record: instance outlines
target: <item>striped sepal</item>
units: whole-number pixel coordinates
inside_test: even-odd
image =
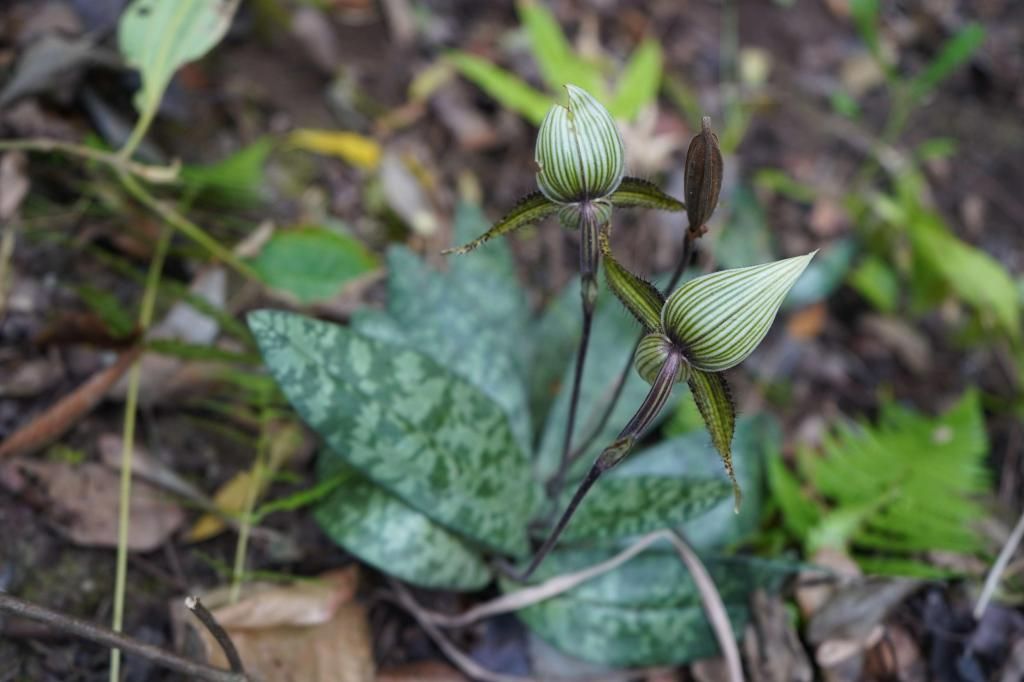
[[[661,320],[665,333],[684,348],[687,358],[695,368],[715,372],[733,367],[750,355],[767,333],[785,296],[816,252],[807,255],[755,266],[721,271],[691,280],[671,294],[662,310]]]
[[[735,428],[735,408],[727,382],[722,374],[691,369],[688,384],[695,402],[704,421],[714,446],[719,453],[732,484],[734,493],[734,509],[738,512],[742,496],[740,488],[736,479],[732,461],[731,445]]]
[[[634,274],[617,262],[611,250],[609,231],[607,227],[601,231],[599,241],[606,279],[610,287],[623,304],[648,331],[659,331],[661,326],[660,317],[665,300],[659,290],[650,283]]]
[[[466,254],[493,238],[508,233],[526,225],[536,222],[557,211],[559,207],[548,199],[541,192],[534,192],[521,199],[512,209],[481,236],[462,246],[445,250],[444,254]]]
[[[553,106],[542,123],[538,135],[535,151],[535,160],[540,170],[537,174],[539,188],[550,200],[560,203],[573,203],[604,198],[618,187],[624,173],[624,146],[614,120],[606,109],[583,89],[567,84],[568,104]]]
[[[653,183],[642,179],[631,177],[624,177],[615,192],[610,196],[610,200],[613,205],[619,207],[635,207],[677,212],[686,210],[685,205],[680,201],[665,193]]]

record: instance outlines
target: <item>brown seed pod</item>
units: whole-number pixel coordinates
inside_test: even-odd
[[[723,160],[717,136],[711,129],[710,117],[706,116],[702,118],[702,131],[692,139],[686,154],[685,169],[685,192],[686,206],[690,231],[700,230],[710,218],[717,206],[723,178]]]

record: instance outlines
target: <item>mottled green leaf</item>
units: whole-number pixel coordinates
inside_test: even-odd
[[[780,445],[781,435],[778,421],[766,414],[740,417],[737,421],[732,451],[737,479],[744,492],[744,502],[738,515],[734,511],[733,499],[723,499],[706,512],[686,522],[682,527],[691,546],[699,552],[720,550],[746,540],[757,531],[761,518],[763,502],[765,458],[774,455]],[[606,474],[606,478],[613,479],[620,477],[642,475],[674,477],[681,479],[688,477],[715,478],[724,482],[730,481],[705,430],[701,430],[668,440],[633,454],[617,468]]]
[[[134,0],[121,16],[118,33],[120,51],[130,65],[142,71],[142,87],[136,99],[137,109],[142,113],[155,111],[172,76],[180,67],[205,55],[226,34],[240,0]]]
[[[460,73],[505,107],[520,114],[538,127],[554,102],[553,98],[535,89],[518,77],[484,59],[468,53],[459,51],[451,51],[446,54],[446,59],[457,68]]]
[[[656,39],[647,38],[633,52],[618,79],[615,95],[608,108],[617,119],[632,120],[645,108],[655,102],[661,79],[663,57],[661,47]]]
[[[696,659],[715,655],[718,651],[716,640],[706,619],[696,587],[674,552],[652,549],[634,558],[616,570],[589,581],[564,594],[519,611],[518,615],[541,637],[564,652],[585,660],[617,667],[682,664]],[[750,592],[757,588],[775,590],[795,566],[786,562],[768,562],[737,557],[704,560],[720,592],[735,632],[740,634],[748,617],[747,604]],[[538,572],[536,580],[583,568],[609,557],[608,553],[582,552],[558,552],[549,557]],[[508,590],[511,586],[503,582],[503,589]]]
[[[346,479],[317,506],[314,516],[324,531],[332,540],[363,561],[388,574],[424,588],[471,591],[484,587],[491,579],[490,571],[476,551],[463,540],[364,477],[343,462],[340,457],[322,453],[319,459],[321,480],[344,473]]]
[[[603,80],[599,69],[591,65],[576,55],[555,17],[544,3],[533,0],[520,0],[517,5],[520,20],[530,42],[531,51],[537,62],[541,76],[549,89],[558,92],[566,83],[574,83],[596,94],[603,96]]]
[[[557,211],[559,206],[551,201],[540,192],[534,192],[519,200],[511,210],[484,232],[461,246],[447,250],[443,253],[450,253],[460,255],[466,254],[494,238],[509,233],[526,225],[534,223]]]
[[[732,484],[734,492],[735,510],[739,512],[741,499],[741,490],[735,475],[732,457],[732,441],[735,429],[735,407],[728,384],[721,373],[714,373],[693,369],[690,374],[689,385],[692,396],[700,412],[712,442],[721,457],[726,472]]]
[[[639,178],[629,177],[624,177],[616,190],[611,195],[609,199],[614,206],[626,208],[637,207],[676,212],[685,211],[685,204],[664,192],[654,183]]]
[[[638,475],[634,476],[610,478],[599,481],[583,501],[562,536],[564,542],[580,542],[590,544],[607,544],[662,528],[675,527],[690,519],[703,513],[728,496],[730,487],[727,483],[712,479],[666,477]],[[562,503],[567,504],[573,491],[569,490]]]
[[[547,305],[540,318],[535,322],[531,335],[534,340],[528,365],[528,385],[531,411],[536,425],[543,425],[549,408],[558,395],[565,368],[572,358],[581,334],[579,282],[577,278],[567,287]]]
[[[719,271],[688,281],[671,294],[663,307],[661,318],[664,332],[686,349],[686,357],[695,368],[711,372],[719,372],[737,365],[750,355],[767,333],[785,296],[804,270],[816,252],[805,255],[755,266]]]
[[[405,247],[393,247],[388,254],[389,311],[394,323],[384,339],[412,347],[429,356],[481,390],[506,412],[520,448],[525,452],[531,451],[532,427],[524,378],[527,374],[531,348],[521,334],[509,333],[509,329],[527,329],[531,320],[526,296],[518,280],[507,244],[497,242],[486,245],[466,258],[455,259],[448,273],[437,272]],[[477,233],[486,222],[479,208],[461,203],[456,212],[455,229],[456,237]],[[360,314],[354,322],[362,331],[368,315]],[[387,323],[371,319],[377,332]]]
[[[498,551],[521,555],[527,550],[525,530],[539,497],[526,460],[511,431],[505,414],[474,386],[457,377],[417,351],[364,337],[344,327],[280,311],[263,310],[249,314],[249,324],[264,356],[265,363],[300,416],[323,437],[329,448],[366,476],[434,520]]]
[[[276,232],[250,264],[268,286],[290,293],[304,303],[327,299],[339,293],[345,284],[377,267],[377,258],[354,238],[319,226],[305,226]]]

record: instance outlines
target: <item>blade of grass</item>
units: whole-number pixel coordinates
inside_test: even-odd
[[[127,545],[130,520],[130,501],[136,417],[141,368],[137,359],[130,368],[123,424],[119,508],[118,544],[115,575],[115,583],[112,628],[115,632],[122,632],[123,624],[127,563]],[[149,328],[153,318],[157,292],[172,232],[168,226],[163,226],[150,266],[139,314],[139,328],[144,331]],[[119,682],[121,654],[120,649],[112,649],[110,663],[110,682]]]

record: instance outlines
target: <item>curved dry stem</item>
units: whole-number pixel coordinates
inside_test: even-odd
[[[57,152],[104,164],[118,171],[129,173],[153,184],[169,184],[178,180],[181,164],[176,161],[169,166],[156,166],[139,163],[115,153],[54,139],[44,138],[32,138],[20,140],[0,140],[0,150],[18,150],[43,153]]]

